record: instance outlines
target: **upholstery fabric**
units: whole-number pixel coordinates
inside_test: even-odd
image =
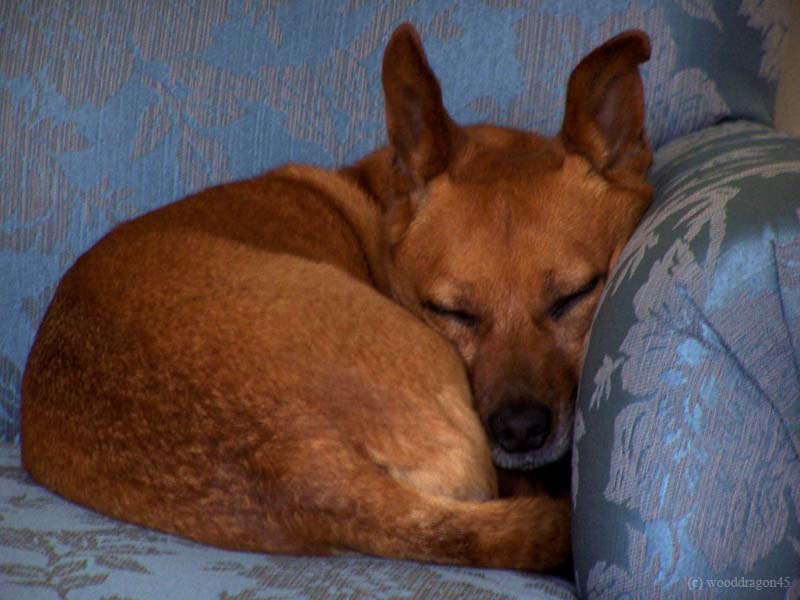
[[[0,600],[98,599],[103,598],[193,600],[217,598],[221,600],[330,600],[360,598],[375,599],[509,600],[521,597],[530,600],[575,600],[574,590],[556,578],[536,577],[517,572],[446,567],[371,558],[328,558],[273,556],[225,551],[201,546],[185,540],[109,519],[66,501],[33,483],[20,465],[19,447],[0,443]]]
[[[798,345],[800,341],[800,290],[797,198],[800,144],[752,124],[725,125],[682,138],[726,118],[769,124],[791,0],[396,0],[185,0],[73,0],[69,2],[0,1],[0,441],[0,523],[0,598],[210,598],[256,600],[263,598],[574,598],[574,590],[556,580],[503,571],[448,568],[367,558],[298,558],[226,552],[111,520],[60,499],[30,481],[19,463],[19,393],[24,363],[41,317],[64,270],[113,225],[211,184],[252,175],[290,160],[334,167],[354,160],[385,140],[380,72],[381,55],[390,32],[404,19],[416,23],[454,119],[462,122],[487,121],[554,134],[560,125],[566,77],[581,55],[623,28],[640,27],[653,38],[653,59],[644,69],[650,138],[662,149],[653,178],[659,188],[658,205],[636,234],[602,306],[589,349],[576,428],[576,563],[581,589],[591,598],[665,598],[685,595],[688,576],[792,577],[784,598],[798,597]],[[735,597],[705,588],[689,598]]]
[[[576,507],[574,549],[579,588],[588,598],[800,598],[800,141],[753,124],[735,123],[712,127],[672,143],[658,152],[651,178],[657,189],[654,204],[623,253],[598,310],[586,355],[575,428],[573,495]]]
[[[383,105],[379,73],[383,46],[393,28],[405,19],[417,24],[453,117],[462,122],[487,120],[552,134],[560,127],[566,77],[581,55],[610,36],[630,27],[644,28],[653,38],[653,59],[644,69],[651,137],[657,145],[731,115],[770,123],[790,0],[612,0],[564,2],[560,0],[402,0],[398,2],[286,0],[94,1],[49,2],[10,0],[0,3],[0,392],[0,437],[17,442],[19,378],[38,323],[64,270],[114,224],[210,184],[251,175],[289,160],[331,166],[354,160],[384,140]]]

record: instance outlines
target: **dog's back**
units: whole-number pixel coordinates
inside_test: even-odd
[[[206,192],[119,227],[76,263],[64,278],[41,327],[24,376],[23,458],[33,477],[65,496],[117,517],[219,546],[281,553],[363,551],[390,556],[452,562],[538,567],[550,565],[535,537],[557,538],[568,508],[549,499],[484,502],[497,494],[484,433],[472,410],[469,389],[459,359],[444,340],[373,289],[368,256],[349,216],[330,208],[341,201],[328,193],[345,193],[353,205],[369,200],[342,179],[333,189],[314,187],[315,169],[297,168]],[[546,513],[553,522],[536,536],[518,534]],[[424,427],[426,435],[397,435]],[[564,549],[550,548],[547,553],[562,556]]]

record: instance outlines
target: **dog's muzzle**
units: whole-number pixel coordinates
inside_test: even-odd
[[[493,413],[489,419],[489,429],[493,442],[505,451],[512,454],[520,453],[525,454],[537,450],[543,446],[551,430],[551,412],[549,408],[541,404],[521,404],[504,407]]]
[[[488,428],[492,446],[492,457],[496,465],[502,468],[528,470],[535,469],[556,461],[570,449],[572,433],[572,419],[559,414],[555,419],[550,408],[538,403],[509,405],[497,410],[489,417]]]

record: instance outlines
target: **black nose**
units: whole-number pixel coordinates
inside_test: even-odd
[[[550,425],[551,413],[550,409],[540,404],[520,404],[503,407],[491,415],[489,421],[489,429],[494,441],[508,452],[521,453],[538,449],[543,445],[550,431]]]

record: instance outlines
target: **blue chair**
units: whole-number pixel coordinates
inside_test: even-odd
[[[226,0],[53,3],[7,0],[0,7],[0,437],[0,596],[6,598],[491,598],[799,598],[800,583],[800,140],[775,132],[772,113],[792,0],[731,0],[475,1],[435,0],[400,2]],[[651,178],[657,190],[654,204],[630,242],[603,295],[587,349],[576,417],[573,465],[575,582],[509,571],[453,568],[371,558],[286,557],[228,552],[118,522],[67,502],[33,483],[19,465],[19,395],[22,370],[39,322],[64,270],[113,225],[213,183],[252,175],[287,161],[333,166],[349,163],[386,140],[379,72],[383,47],[395,26],[406,19],[417,24],[452,117],[461,122],[489,121],[554,135],[561,122],[566,77],[582,55],[620,30],[640,27],[652,36],[653,57],[644,70],[650,137],[657,152]]]

